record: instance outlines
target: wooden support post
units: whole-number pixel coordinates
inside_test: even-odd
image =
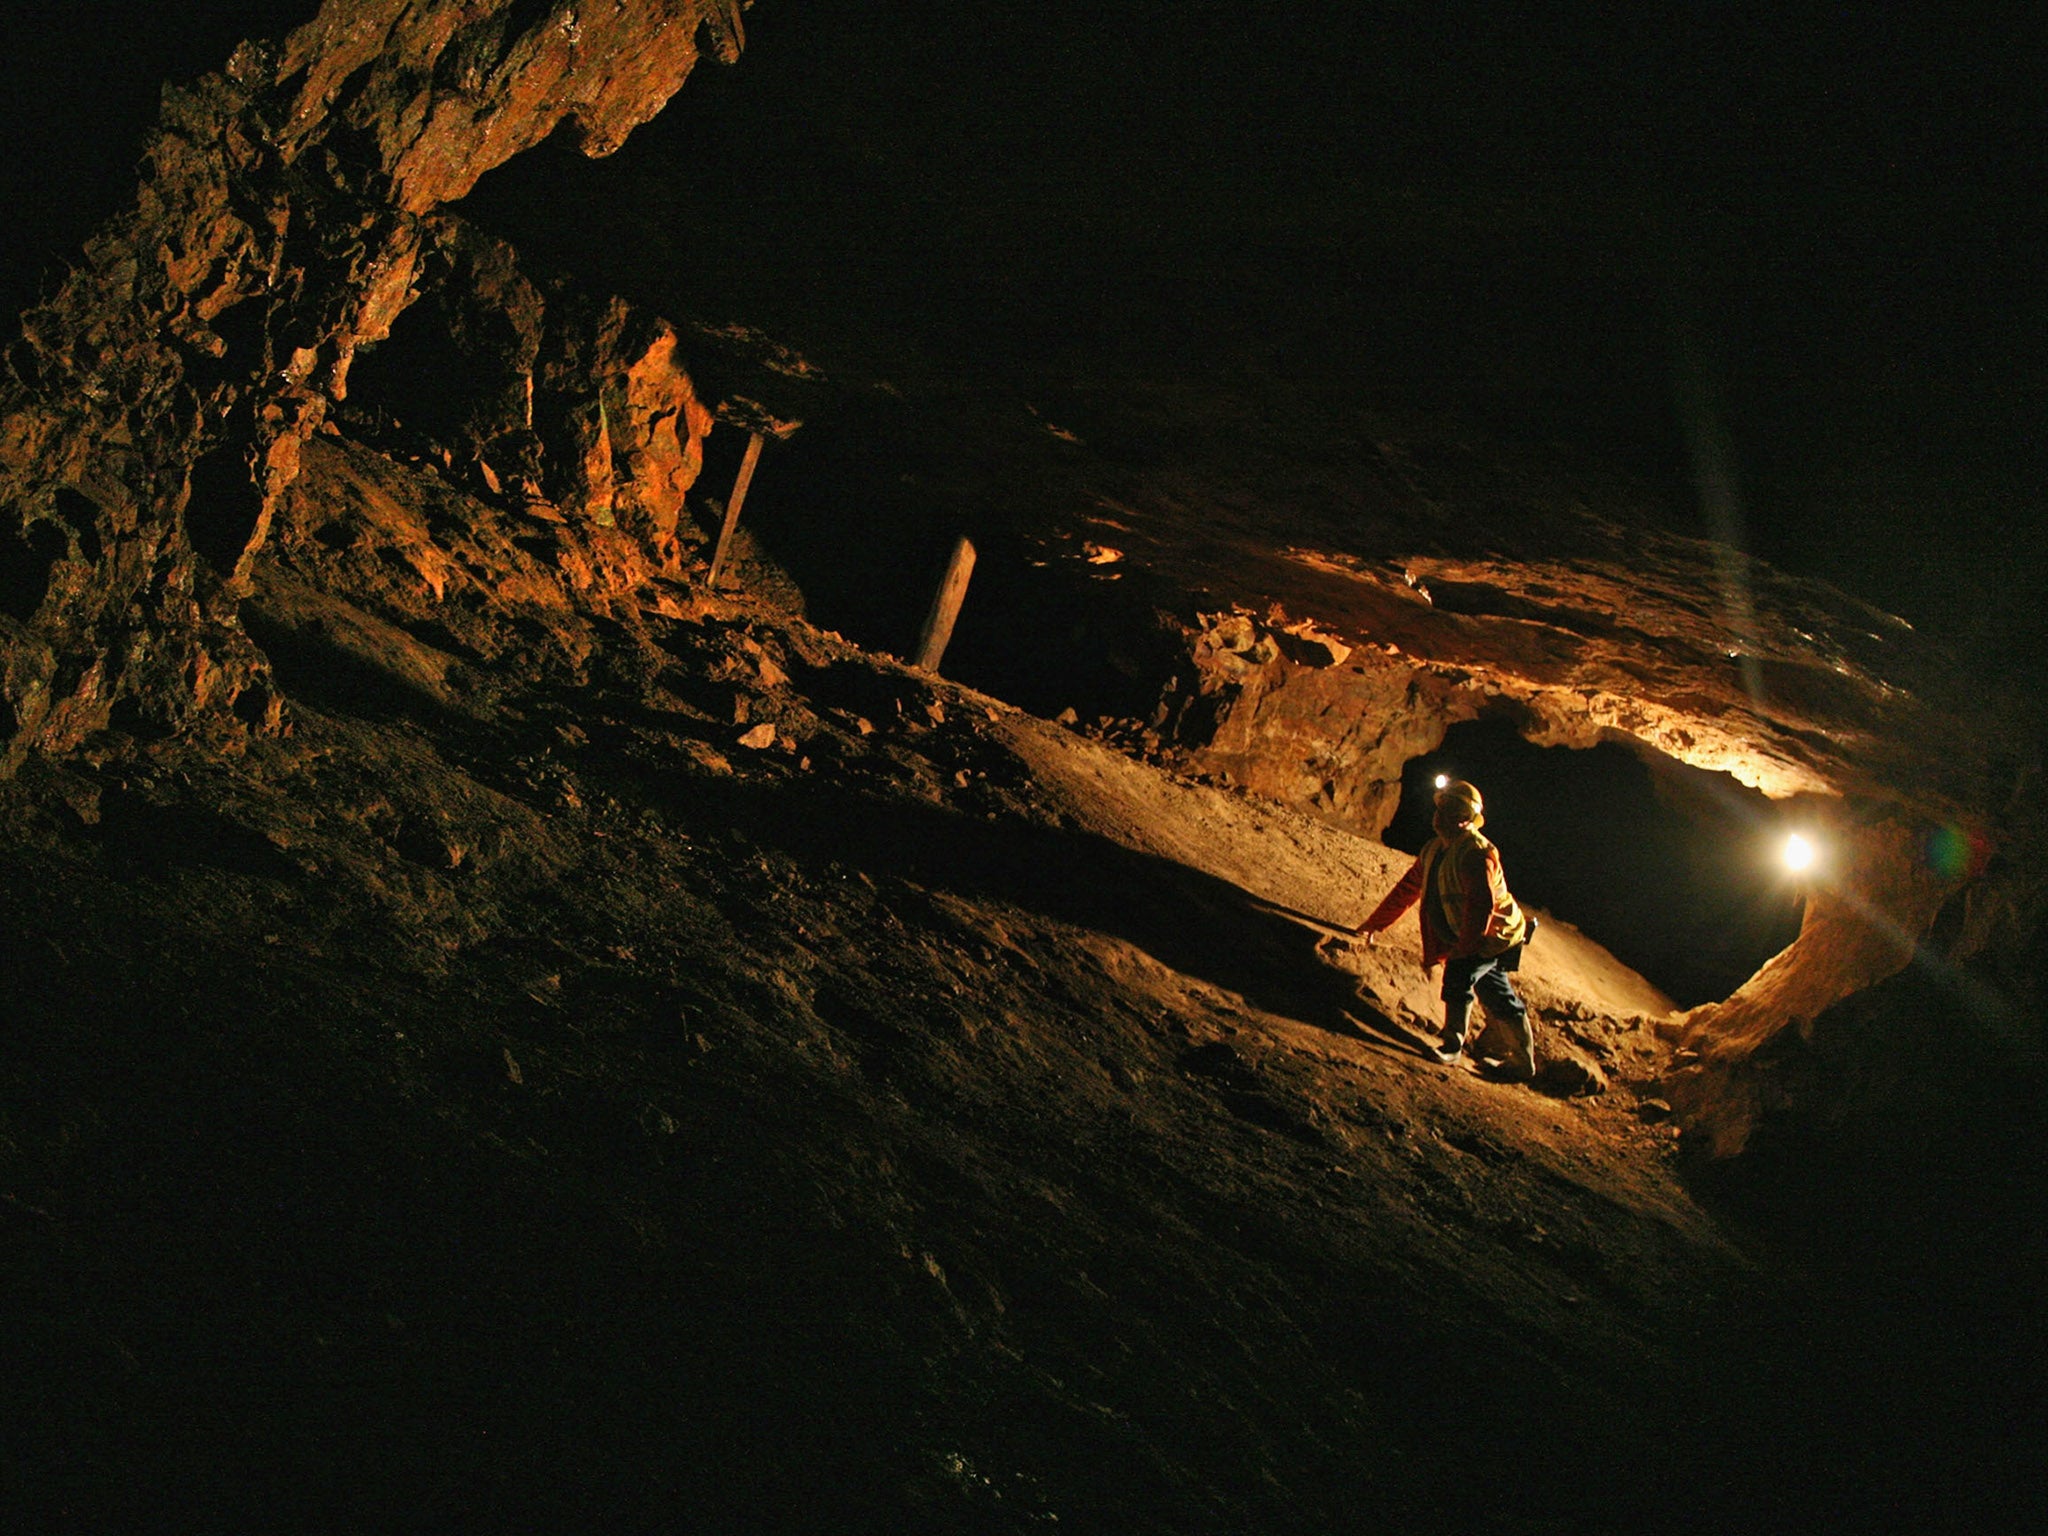
[[[956,540],[946,571],[924,624],[914,665],[919,669],[936,672],[949,641],[975,564],[975,549],[964,535]]]
[[[752,432],[728,503],[706,581],[707,589],[715,589],[728,557],[741,512],[764,443],[764,434],[759,430]]]

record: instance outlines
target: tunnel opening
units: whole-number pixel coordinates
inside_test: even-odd
[[[185,519],[188,538],[194,551],[223,576],[231,576],[255,534],[262,511],[262,498],[248,450],[232,443],[213,450],[192,465]]]
[[[421,442],[464,448],[473,446],[479,421],[520,382],[516,369],[479,346],[465,346],[446,296],[437,290],[399,315],[384,340],[361,350],[350,372],[348,398],[341,411],[345,423],[359,430],[381,426]]]
[[[875,429],[831,418],[808,424],[787,440],[766,443],[745,500],[741,530],[746,544],[787,575],[801,594],[805,617],[865,647],[905,657],[912,651],[918,624],[955,531],[953,519],[906,476],[889,468],[901,458],[898,445]],[[720,427],[705,437],[695,516],[708,555],[748,443],[747,432]],[[748,576],[736,571],[727,583],[744,586]]]
[[[1486,836],[1499,847],[1508,884],[1518,900],[1572,923],[1685,1008],[1724,999],[1798,935],[1803,896],[1777,859],[1779,819],[1771,801],[1729,777],[1611,742],[1584,749],[1538,747],[1524,738],[1512,717],[1501,714],[1451,726],[1441,746],[1405,765],[1400,806],[1384,837],[1389,846],[1415,853],[1428,838],[1437,775],[1472,781],[1485,796]]]
[[[787,440],[767,444],[746,498],[741,526],[749,547],[790,580],[809,621],[874,651],[910,658],[957,536],[970,536],[978,553],[971,581],[940,670],[946,677],[1048,718],[1070,708],[1083,718],[1144,720],[1159,706],[1160,682],[1185,665],[1185,635],[1166,615],[1174,599],[1145,591],[1142,576],[1123,568],[1093,573],[1053,542],[1038,539],[926,465],[901,414],[880,408],[809,423]],[[692,507],[698,533],[708,554],[745,447],[746,434],[721,428],[709,433]],[[743,571],[726,579],[736,586],[750,578]]]

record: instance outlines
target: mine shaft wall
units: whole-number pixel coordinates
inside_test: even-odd
[[[524,0],[330,0],[286,38],[245,42],[221,72],[167,92],[135,202],[94,236],[59,291],[25,316],[0,396],[0,528],[3,772],[30,750],[69,751],[124,710],[160,729],[275,725],[279,708],[262,656],[237,623],[237,608],[280,498],[298,475],[303,445],[346,395],[357,353],[383,339],[418,294],[434,244],[424,217],[506,159],[562,129],[589,155],[607,154],[666,103],[706,49],[730,61],[742,46],[738,0],[622,0],[611,6],[533,5]]]
[[[1189,652],[1196,684],[1183,695],[1181,746],[1194,769],[1366,835],[1380,836],[1396,814],[1405,764],[1437,747],[1453,725],[1508,711],[1539,746],[1626,739],[1640,753],[1662,753],[1690,738],[1716,742],[1703,767],[1724,768],[1726,749],[1707,721],[1694,733],[1669,711],[1647,716],[1657,727],[1641,736],[1587,717],[1580,693],[1533,686],[1527,679],[1426,665],[1379,648],[1347,646],[1300,624],[1291,633],[1241,613],[1211,616],[1191,630]],[[1787,1032],[1811,1034],[1830,1009],[1930,955],[1925,943],[1938,915],[1969,881],[1971,871],[1936,868],[1927,858],[1927,818],[1897,803],[1812,794],[1786,798],[1826,850],[1826,865],[1812,880],[1798,937],[1723,1001],[1696,1008],[1672,1021],[1685,1046],[1686,1064],[1672,1084],[1674,1101],[1718,1156],[1739,1152],[1770,1100],[1751,1067]]]

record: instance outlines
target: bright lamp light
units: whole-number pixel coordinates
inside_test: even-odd
[[[1435,776],[1434,785],[1436,789],[1441,790],[1447,787],[1450,781],[1448,775],[1444,774],[1439,774]]]
[[[1782,857],[1787,870],[1796,874],[1811,870],[1817,859],[1818,851],[1812,842],[1802,834],[1794,833],[1788,835],[1783,846]]]

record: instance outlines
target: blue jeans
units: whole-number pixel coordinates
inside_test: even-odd
[[[1445,1007],[1444,1045],[1448,1050],[1462,1047],[1475,994],[1515,1041],[1515,1059],[1509,1063],[1520,1075],[1534,1075],[1534,1037],[1526,1007],[1512,985],[1510,974],[1520,966],[1521,946],[1515,946],[1497,957],[1470,956],[1446,960],[1441,991]]]

